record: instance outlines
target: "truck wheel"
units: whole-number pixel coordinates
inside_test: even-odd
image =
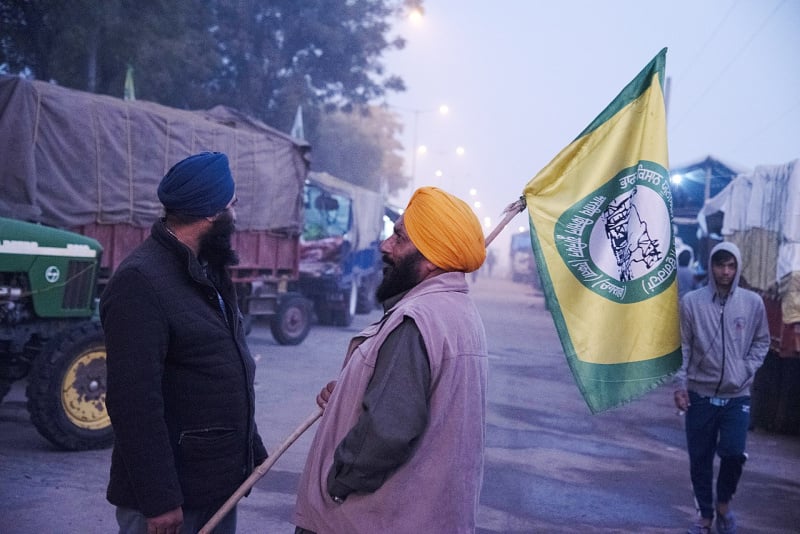
[[[355,314],[358,296],[358,286],[354,283],[350,285],[349,292],[345,295],[347,299],[344,304],[344,308],[333,310],[332,315],[333,325],[345,327],[351,325]]]
[[[104,338],[100,324],[96,322],[87,322],[61,333],[38,355],[33,364],[27,389],[28,409],[32,422],[41,435],[60,448],[72,451],[105,448],[113,444],[113,431],[106,407],[106,352]]]
[[[307,336],[309,332],[311,324],[311,302],[300,296],[291,296],[281,300],[276,313],[271,319],[270,326],[273,337],[280,345],[296,345],[302,342]]]

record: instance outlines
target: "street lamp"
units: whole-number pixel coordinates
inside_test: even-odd
[[[386,104],[384,106],[404,112],[413,114],[412,132],[411,174],[411,188],[413,189],[417,181],[417,157],[424,156],[430,152],[429,146],[423,145],[418,145],[419,123],[420,115],[434,112],[442,116],[447,116],[450,112],[448,104],[442,104],[435,108],[430,109],[408,108]],[[467,150],[462,146],[456,146],[454,150],[455,154],[459,157],[463,157]],[[441,170],[436,172],[436,176],[440,178],[443,174]]]
[[[418,140],[418,129],[419,115],[436,111],[441,115],[445,116],[449,114],[449,106],[442,104],[436,109],[429,109],[425,110],[419,109],[409,109],[413,114],[412,145],[413,149],[412,153],[411,170],[412,189],[416,182],[416,159],[418,153],[423,154],[427,153],[427,146],[417,146]]]
[[[420,144],[414,154],[416,156],[425,156],[428,154],[436,154],[440,156],[449,154],[449,151],[440,150],[436,151],[430,151],[428,147]],[[443,186],[441,179],[445,176],[446,172],[439,166],[434,172],[434,176],[440,180],[439,186]],[[457,158],[463,158],[466,152],[463,146],[457,146],[453,151]],[[413,158],[412,161],[414,172],[413,176],[416,182],[416,158]],[[454,174],[450,172],[447,172],[451,176]]]
[[[419,8],[413,8],[408,14],[408,19],[412,24],[417,25],[421,23],[424,17],[422,10]]]

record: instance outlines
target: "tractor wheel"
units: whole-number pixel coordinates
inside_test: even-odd
[[[309,332],[311,324],[311,312],[312,306],[309,300],[300,296],[290,296],[281,299],[276,314],[271,318],[270,326],[273,337],[280,345],[296,345],[301,343],[307,336]]]
[[[73,451],[106,448],[113,444],[113,431],[106,407],[106,351],[103,333],[100,324],[96,322],[85,322],[68,330],[55,337],[34,361],[29,378],[27,393],[29,414],[32,422],[41,435],[60,448]]]

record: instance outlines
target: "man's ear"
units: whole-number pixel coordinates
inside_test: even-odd
[[[420,272],[423,280],[431,276],[440,274],[444,272],[444,270],[434,264],[423,256],[419,264]]]

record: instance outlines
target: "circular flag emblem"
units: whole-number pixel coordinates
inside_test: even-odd
[[[640,161],[638,165],[624,169],[612,179],[562,213],[555,227],[555,245],[562,259],[575,277],[588,289],[612,301],[620,303],[635,303],[659,294],[672,284],[677,264],[673,248],[672,213],[672,200],[668,172],[659,164],[649,161]]]

